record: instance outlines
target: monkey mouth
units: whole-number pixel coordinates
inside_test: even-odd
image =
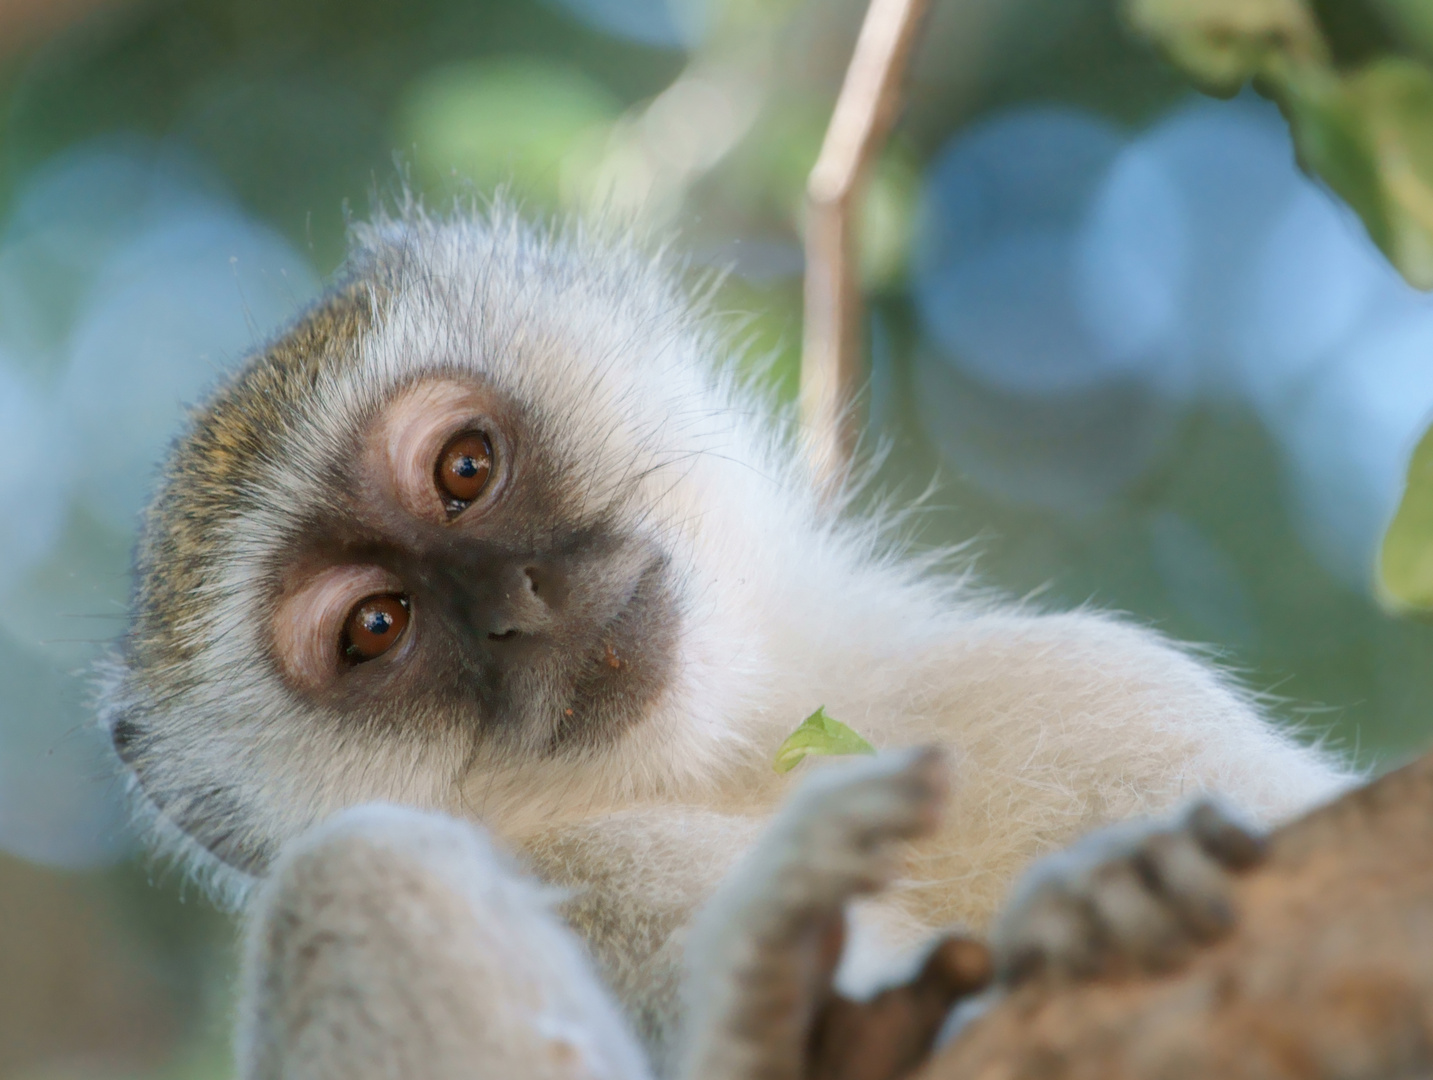
[[[648,609],[662,601],[667,561],[664,556],[654,555],[635,580],[626,598],[620,602],[616,611],[603,627],[598,636],[602,644],[599,659],[600,665],[613,670],[621,670],[625,665],[618,647],[619,640],[626,646],[634,635],[632,631],[646,627],[637,625],[648,619]]]
[[[550,752],[591,747],[609,742],[646,717],[669,683],[674,668],[679,619],[666,556],[655,555],[636,578],[627,597],[595,634],[595,641],[571,685],[567,702],[558,710],[548,747]]]

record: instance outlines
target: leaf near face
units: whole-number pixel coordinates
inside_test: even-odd
[[[830,717],[821,705],[778,747],[773,763],[774,770],[780,773],[788,772],[807,756],[813,754],[832,756],[863,755],[875,755],[875,748],[848,726]]]

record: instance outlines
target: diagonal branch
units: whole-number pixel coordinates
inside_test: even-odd
[[[828,493],[847,472],[860,430],[854,405],[855,395],[864,378],[862,351],[862,306],[856,272],[855,230],[866,179],[886,140],[898,110],[904,78],[928,0],[871,0],[818,159],[807,182],[805,304],[800,399],[804,436],[816,480]]]
[[[1176,1076],[1189,1080],[1257,1080],[1342,1077],[1370,1080],[1433,1076],[1433,753],[1280,828],[1271,837],[1267,858],[1234,886],[1239,921],[1231,936],[1194,952],[1183,966],[1160,974],[1113,973],[1089,982],[1034,980],[997,1003],[928,1062],[911,1080],[946,1080],[996,1076],[1009,1080],[1148,1080]]]

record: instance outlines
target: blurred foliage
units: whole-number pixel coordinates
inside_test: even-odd
[[[1372,238],[1412,285],[1433,289],[1433,71],[1417,59],[1390,55],[1367,61],[1352,69],[1337,66],[1313,11],[1303,0],[1126,0],[1131,26],[1156,43],[1206,91],[1229,96],[1253,79],[1277,98],[1287,113],[1304,166],[1326,182],[1360,214]],[[1404,0],[1386,5],[1402,27],[1426,33],[1430,20],[1419,0]]]
[[[1412,456],[1408,471],[1404,496],[1383,540],[1379,566],[1379,581],[1382,599],[1392,610],[1433,611],[1433,428],[1421,439]]]
[[[1358,49],[1329,50],[1315,10],[1301,0],[1126,0],[1130,25],[1155,42],[1200,85],[1212,93],[1230,95],[1253,78],[1280,102],[1290,123],[1302,164],[1339,194],[1359,215],[1373,240],[1412,285],[1433,289],[1433,67],[1433,5],[1423,0],[1378,0],[1371,14],[1382,17],[1384,53],[1369,55],[1367,34]],[[1412,457],[1403,499],[1385,535],[1378,560],[1378,596],[1393,609],[1433,612],[1433,432],[1430,428]],[[1336,55],[1362,54],[1355,63],[1337,64]]]
[[[1376,0],[1376,9],[1383,15],[1394,34],[1412,50],[1425,58],[1433,58],[1433,6],[1423,0]]]
[[[1335,79],[1320,71],[1289,74],[1283,95],[1304,164],[1342,196],[1360,215],[1374,240],[1411,284],[1424,289],[1433,287],[1433,149],[1433,72],[1419,63],[1399,57],[1389,57],[1373,62],[1356,72]]]
[[[1300,0],[1128,0],[1128,17],[1136,31],[1161,45],[1171,60],[1190,74],[1208,92],[1223,96],[1235,94],[1247,81],[1285,63],[1307,65],[1327,63],[1327,53],[1313,16]]]
[[[548,206],[577,201],[570,196],[564,200],[564,173],[570,193],[575,178],[570,173],[590,173],[600,157],[602,141],[621,110],[619,101],[600,84],[572,67],[526,58],[441,68],[419,79],[406,93],[399,107],[397,127],[406,146],[411,146],[435,187],[440,187],[445,174],[486,192],[510,181],[522,182],[525,194]]]

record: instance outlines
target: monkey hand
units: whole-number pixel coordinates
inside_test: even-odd
[[[976,942],[950,937],[935,943],[911,982],[887,990],[868,1001],[851,1001],[834,992],[833,979],[845,945],[847,903],[886,886],[897,873],[899,843],[930,833],[939,821],[948,785],[944,755],[930,748],[885,753],[875,758],[828,766],[808,777],[776,817],[763,837],[735,868],[699,917],[688,945],[688,1058],[682,1075],[707,1079],[761,1076],[800,1080],[885,1080],[905,1074],[926,1055],[952,1003],[981,989],[989,977],[989,953]]]
[[[938,822],[948,786],[944,756],[934,748],[889,752],[877,757],[830,765],[806,777],[751,851],[733,869],[699,918],[688,951],[691,962],[702,962],[707,955],[731,956],[732,937],[783,944],[815,924],[839,914],[851,899],[883,889],[897,871],[897,843],[931,832]]]
[[[1229,933],[1236,919],[1232,896],[1233,875],[1256,864],[1263,856],[1263,837],[1218,802],[1202,798],[1174,819],[1120,824],[1095,832],[1065,850],[1042,859],[1020,881],[991,935],[998,981],[1007,988],[1041,974],[1063,979],[1127,972],[1161,970],[1177,965],[1193,948]]]

